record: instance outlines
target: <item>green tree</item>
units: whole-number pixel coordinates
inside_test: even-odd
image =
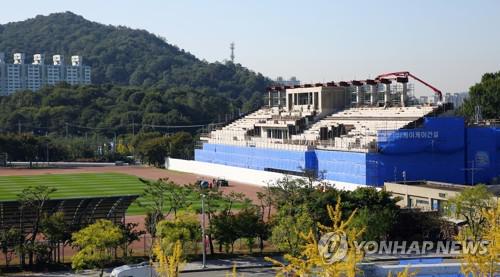
[[[466,100],[461,108],[460,112],[464,115],[470,118],[473,118],[475,111],[475,106],[480,106],[483,118],[488,119],[500,119],[500,112],[498,108],[500,105],[500,71],[495,73],[487,73],[482,76],[481,82],[476,84],[470,88],[469,93],[469,98]]]
[[[11,262],[16,251],[16,249],[19,245],[20,242],[23,241],[23,236],[20,230],[14,228],[10,228],[12,229],[4,230],[6,229],[0,230],[0,248],[5,260],[5,264],[8,268]]]
[[[255,206],[251,206],[243,209],[238,212],[235,219],[236,229],[239,239],[244,238],[247,244],[249,252],[252,253],[253,251],[253,246],[255,242],[256,237],[258,237],[260,229],[263,227],[258,225],[261,224],[260,215],[257,208]]]
[[[201,202],[202,195],[204,195],[204,203],[205,213],[207,217],[208,221],[208,225],[211,226],[212,218],[223,208],[226,197],[224,197],[222,191],[216,188],[210,189],[202,188],[196,184],[191,184],[186,187],[190,190],[195,192],[199,197],[196,201]],[[209,250],[211,255],[214,254],[213,236],[211,232],[207,232],[208,241],[209,245]],[[197,212],[201,213],[201,209]]]
[[[193,138],[190,133],[184,132],[178,132],[169,137],[169,156],[173,158],[189,159],[193,158],[193,154],[194,142]]]
[[[223,246],[226,253],[234,253],[234,245],[235,241],[239,238],[238,231],[236,216],[232,213],[220,213],[212,217],[210,225],[210,232],[213,236],[214,239],[218,241],[219,245],[219,250],[221,251]]]
[[[453,216],[465,219],[466,223],[470,230],[472,237],[476,240],[480,238],[481,230],[483,229],[486,219],[482,211],[486,209],[491,209],[493,206],[493,194],[489,191],[485,185],[477,185],[472,187],[466,188],[455,197],[448,199],[446,207],[448,213]]]
[[[195,253],[197,253],[197,243],[201,238],[201,227],[197,215],[192,213],[182,213],[172,220],[164,220],[159,222],[157,226],[157,237],[163,249],[172,249],[173,245],[179,240],[183,249],[186,250],[186,249],[191,250]]]
[[[96,222],[73,234],[72,237],[73,245],[79,249],[72,259],[72,269],[80,269],[92,267],[100,269],[100,276],[103,276],[105,265],[111,262],[113,258],[112,249],[118,247],[123,238],[123,234],[119,227],[108,220],[97,220]]]
[[[64,214],[61,212],[57,212],[49,216],[44,216],[41,223],[41,228],[42,232],[49,242],[52,260],[55,261],[60,262],[60,245],[65,246],[65,242],[69,240],[71,237],[68,227],[64,219]]]
[[[37,185],[39,186],[25,188],[18,196],[18,200],[21,204],[22,214],[25,210],[28,213],[34,213],[34,220],[29,237],[26,239],[27,243],[26,248],[28,252],[29,265],[33,267],[33,263],[35,244],[37,237],[40,231],[40,228],[44,213],[44,209],[46,204],[49,199],[50,201],[50,195],[58,189],[47,187],[48,186]],[[21,263],[24,264],[24,255],[21,255]]]
[[[139,230],[138,228],[139,224],[134,222],[124,223],[120,222],[118,225],[122,233],[122,240],[120,243],[124,256],[131,256],[133,252],[133,249],[128,246],[133,243],[135,241],[139,241],[141,236],[145,234],[145,230]]]
[[[296,208],[294,214],[287,213],[287,210],[291,210],[292,206],[286,209],[280,209],[273,220],[271,232],[271,242],[279,249],[291,255],[298,255],[301,250],[301,246],[305,243],[305,239],[301,235],[301,233],[306,233],[313,228],[314,222],[306,205],[303,205]]]
[[[138,153],[143,161],[149,163],[147,164],[153,165],[157,167],[163,167],[165,162],[165,157],[169,156],[170,144],[170,140],[166,137],[160,137],[156,138],[153,138],[143,142],[138,148],[136,153]]]
[[[179,211],[189,206],[188,197],[191,193],[190,188],[186,186],[179,185],[166,178],[155,181],[152,181],[140,179],[140,181],[144,183],[145,187],[141,196],[142,200],[139,200],[138,204],[153,214],[167,216],[172,213],[176,217]]]
[[[397,216],[397,212],[394,211],[388,208],[383,208],[382,210],[378,210],[367,207],[362,207],[358,212],[354,218],[352,222],[353,226],[361,228],[366,226],[370,226],[363,234],[363,239],[366,241],[373,241],[382,240],[386,239],[392,227]]]

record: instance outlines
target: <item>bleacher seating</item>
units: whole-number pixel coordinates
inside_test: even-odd
[[[413,106],[409,107],[401,107],[379,108],[375,107],[365,108],[352,108],[330,115],[314,124],[303,133],[292,137],[292,140],[305,141],[320,141],[320,129],[323,127],[331,128],[333,126],[337,127],[341,125],[349,126],[349,130],[346,134],[333,138],[327,142],[319,142],[325,147],[343,149],[368,149],[376,143],[377,133],[378,130],[396,130],[402,128],[433,111],[434,107],[428,106]]]
[[[305,147],[313,145],[319,148],[349,150],[354,151],[368,151],[376,146],[377,130],[396,130],[405,127],[433,111],[436,107],[428,106],[411,106],[409,107],[374,107],[352,108],[337,112],[323,118],[315,117],[311,124],[300,134],[292,135],[291,139],[271,139],[263,137],[249,135],[249,131],[253,130],[256,125],[263,124],[285,127],[296,120],[307,116],[311,117],[312,113],[308,111],[281,111],[277,108],[263,108],[234,121],[220,129],[213,131],[204,139],[211,143],[217,143],[239,145],[254,146],[277,147],[281,148],[287,145],[301,146]],[[344,132],[322,140],[320,136],[320,130],[324,127],[330,128],[344,126]]]

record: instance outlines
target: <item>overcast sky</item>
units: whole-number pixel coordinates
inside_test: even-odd
[[[500,1],[419,0],[411,1],[276,1],[272,0],[250,1],[222,0],[205,1],[127,0],[42,0],[3,0],[0,11],[0,23],[19,21],[39,15],[70,10],[90,20],[107,24],[120,25],[143,29],[162,36],[172,43],[207,61],[222,61],[229,58],[229,44],[234,40],[236,62],[272,78],[296,76],[302,82],[315,82],[364,79],[386,72],[408,70],[446,92],[466,91],[468,87],[479,81],[483,72],[500,71]],[[417,95],[432,93],[419,86]]]

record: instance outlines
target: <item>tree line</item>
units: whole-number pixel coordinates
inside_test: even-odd
[[[205,246],[210,256],[219,253],[234,254],[236,241],[245,244],[250,255],[256,247],[262,254],[267,246],[284,254],[289,263],[280,265],[282,270],[296,273],[318,267],[318,253],[313,251],[320,236],[326,232],[344,231],[350,241],[427,241],[463,239],[476,241],[489,240],[492,256],[479,256],[475,253],[462,257],[479,264],[480,268],[472,266],[467,270],[491,270],[490,261],[499,261],[496,250],[500,244],[496,239],[499,230],[499,211],[491,195],[483,185],[469,188],[449,201],[449,212],[466,220],[466,227],[444,238],[439,216],[433,213],[411,212],[399,209],[394,198],[387,192],[369,188],[359,188],[354,191],[341,191],[324,184],[314,186],[307,180],[286,177],[273,183],[258,193],[258,201],[252,202],[239,192],[224,193],[216,187],[208,188],[196,184],[178,185],[167,179],[154,181],[144,180],[145,188],[138,202],[147,212],[144,222],[144,229],[138,229],[138,223],[118,224],[105,220],[99,220],[87,226],[71,230],[64,222],[64,215],[60,213],[42,214],[44,204],[55,190],[45,186],[32,187],[24,190],[19,196],[20,204],[38,211],[31,231],[24,233],[14,228],[0,231],[0,248],[8,266],[14,255],[20,256],[22,265],[27,258],[29,266],[42,266],[60,262],[60,249],[70,244],[78,251],[72,258],[72,267],[76,269],[99,268],[102,274],[104,268],[117,260],[119,252],[124,259],[134,254],[129,245],[147,233],[152,237],[149,260],[157,261],[163,276],[177,276],[182,261],[189,257],[196,257]],[[353,253],[346,266],[322,264],[327,271],[356,270],[362,255]],[[206,220],[206,245],[202,243],[200,219],[201,207],[192,204],[200,201],[203,197]]]
[[[481,112],[483,119],[500,119],[500,110],[497,108],[500,107],[500,70],[499,72],[489,73],[485,73],[482,77],[479,83],[477,83],[470,88],[469,93],[469,98],[465,100],[465,101],[459,112],[463,115],[472,120],[474,120],[477,105],[481,108]]]
[[[163,167],[167,156],[175,158],[192,159],[195,140],[191,134],[186,132],[179,132],[167,135],[156,132],[142,132],[135,135],[122,135],[113,140],[98,136],[86,137],[61,137],[52,135],[48,136],[38,136],[27,133],[14,133],[0,134],[0,154],[6,154],[5,160],[0,161],[0,165],[5,166],[7,161],[23,161],[30,162],[31,167],[36,162],[74,161],[89,162],[111,162],[120,161],[133,163],[137,160],[158,167]]]
[[[142,30],[111,26],[89,21],[70,12],[35,17],[28,20],[0,25],[0,51],[6,53],[23,52],[29,55],[37,53],[72,55],[84,55],[84,64],[92,66],[92,86],[70,86],[66,84],[46,87],[38,92],[24,91],[8,96],[0,96],[0,131],[15,132],[28,131],[43,135],[53,133],[60,135],[69,132],[76,136],[97,133],[108,137],[128,133],[154,130],[150,125],[176,125],[205,124],[224,121],[228,116],[251,110],[262,104],[261,95],[271,80],[238,64],[202,61],[176,46],[167,43],[165,39]]]

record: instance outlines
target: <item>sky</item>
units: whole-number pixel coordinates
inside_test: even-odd
[[[223,0],[204,1],[184,0],[88,0],[82,1],[64,0],[3,0],[0,16],[0,23],[19,21],[41,14],[69,11],[79,14],[90,20],[106,24],[119,25],[146,30],[166,38],[168,42],[210,62],[228,60],[230,55],[229,44],[235,42],[235,62],[271,78],[295,76],[303,82],[321,82],[373,78],[382,73],[398,71],[409,71],[445,92],[467,91],[470,86],[479,81],[483,73],[500,71],[500,1],[490,0],[463,1],[459,0],[369,1],[331,1]],[[431,91],[422,86],[416,86],[416,95],[432,95]]]

